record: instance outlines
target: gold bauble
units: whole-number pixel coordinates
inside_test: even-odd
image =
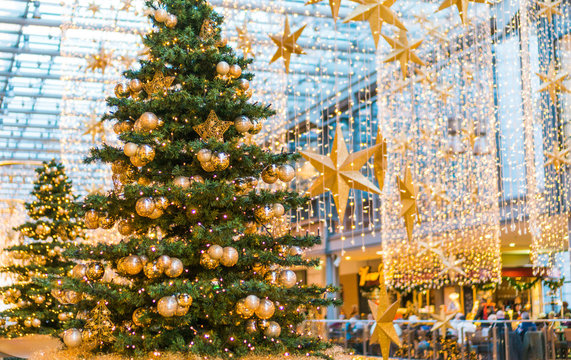
[[[252,270],[256,273],[263,275],[265,271],[265,267],[260,263],[254,263],[252,266]]]
[[[123,151],[126,156],[131,157],[136,155],[138,150],[138,145],[134,143],[129,142],[125,144],[123,148]]]
[[[229,166],[230,162],[230,156],[227,154],[223,152],[217,152],[219,153],[214,153],[210,161],[214,167],[216,171],[220,171],[224,170]]]
[[[59,313],[58,316],[58,320],[63,321],[67,321],[68,319],[68,314],[65,312],[61,313]]]
[[[88,265],[86,272],[86,274],[87,278],[93,281],[99,280],[103,277],[105,273],[105,269],[103,265],[99,263],[95,262]]]
[[[268,319],[272,317],[275,311],[275,307],[273,302],[271,300],[267,299],[261,299],[258,307],[255,311],[256,316],[261,319]]]
[[[264,279],[265,277],[265,281],[271,284],[278,284],[279,278],[279,277],[278,273],[274,271],[269,271],[271,272],[266,273]]]
[[[40,304],[44,303],[45,301],[45,297],[42,295],[37,295],[34,300],[35,303],[39,305]]]
[[[264,334],[266,336],[270,338],[274,338],[278,337],[281,333],[281,329],[280,325],[276,322],[274,321],[270,321],[267,328],[265,329]]]
[[[137,183],[142,186],[147,186],[151,185],[152,182],[151,179],[150,179],[146,177],[142,176],[137,179]]]
[[[246,322],[245,329],[246,333],[251,334],[252,334],[256,333],[258,329],[257,330],[256,321],[252,319],[247,321]]]
[[[245,299],[244,303],[246,307],[255,311],[259,306],[260,304],[260,299],[255,295],[248,295]]]
[[[138,92],[142,90],[142,84],[140,80],[138,79],[132,79],[131,81],[130,79],[129,86],[130,90],[134,92]]]
[[[291,246],[293,247],[290,247],[288,252],[290,256],[299,256],[303,255],[303,251],[300,247],[296,246]]]
[[[118,224],[117,230],[121,235],[126,236],[131,235],[129,234],[133,233],[134,229],[133,225],[131,221],[126,219],[122,219]]]
[[[169,28],[174,28],[177,24],[178,20],[176,16],[172,14],[169,14],[166,19],[165,21],[165,25]]]
[[[245,301],[245,299],[240,299],[236,304],[236,312],[241,315],[242,318],[247,319],[251,317],[254,313],[256,311],[246,306]]]
[[[71,290],[66,290],[65,289],[62,303],[71,304],[77,304],[82,298],[82,294],[78,292]]]
[[[177,302],[175,296],[165,296],[160,299],[157,303],[157,310],[160,315],[164,317],[170,317],[174,316],[178,307],[178,303]]]
[[[239,65],[235,64],[229,67],[228,76],[230,77],[237,78],[241,75],[242,71],[242,70]]]
[[[294,271],[290,270],[282,270],[279,276],[279,283],[286,288],[290,288],[294,286],[295,285],[297,281],[297,277]]]
[[[165,9],[160,8],[154,11],[154,17],[157,22],[165,22],[169,14],[168,13]]]
[[[87,266],[83,264],[77,264],[72,268],[71,272],[71,276],[77,279],[82,279],[87,276],[86,275],[87,270]]]
[[[220,258],[220,263],[224,266],[229,267],[234,266],[237,262],[239,257],[238,252],[235,248],[231,247],[224,247],[223,250],[223,255],[221,259]]]
[[[149,261],[148,257],[145,255],[139,255],[139,259],[140,259],[143,265],[146,265]]]
[[[157,128],[159,124],[159,120],[158,118],[154,113],[150,112],[145,112],[139,117],[137,121],[142,130],[147,131],[151,131]]]
[[[283,205],[279,203],[274,203],[272,207],[273,215],[275,217],[279,217],[285,214],[285,209]]]
[[[123,259],[122,266],[122,270],[129,275],[135,275],[139,273],[143,270],[143,264],[138,256],[134,255],[129,255]]]
[[[122,126],[120,122],[113,124],[113,131],[118,135],[122,133],[123,131]]]
[[[182,306],[178,305],[175,314],[175,316],[183,316],[187,314],[189,310],[189,307]]]
[[[252,127],[253,125],[249,118],[245,116],[238,116],[234,121],[234,125],[236,129],[239,133],[245,133],[249,131]]]
[[[32,322],[31,319],[28,319],[24,320],[24,326],[26,327],[30,327],[32,326]]]
[[[155,206],[159,208],[160,209],[165,210],[170,204],[167,198],[162,196],[160,197],[158,197],[154,198],[155,204]]]
[[[153,147],[149,145],[145,144],[138,146],[137,157],[143,161],[143,162],[148,163],[154,160],[155,156],[155,151]]]
[[[66,346],[71,348],[76,347],[80,345],[82,341],[82,337],[81,333],[78,329],[72,328],[67,330],[63,333],[63,340]]]
[[[219,260],[222,258],[223,254],[223,249],[221,246],[214,244],[209,247],[207,252],[210,257],[211,258],[215,260]]]
[[[216,170],[215,166],[214,165],[211,161],[207,161],[209,162],[202,162],[201,165],[202,169],[208,172],[212,172]]]
[[[269,222],[273,217],[274,216],[273,209],[273,208],[267,205],[256,209],[254,213],[256,221],[260,223],[261,224],[265,224]]]
[[[246,79],[240,79],[239,82],[239,86],[241,90],[245,91],[249,89],[250,85],[250,81]]]
[[[147,163],[142,160],[138,155],[137,155],[130,157],[130,161],[132,165],[137,167],[141,167],[147,164]]]
[[[174,278],[179,276],[183,273],[184,269],[184,268],[183,264],[181,260],[177,258],[171,258],[169,265],[165,268],[164,273],[169,277]]]
[[[121,122],[122,131],[125,132],[134,130],[133,129],[134,123],[132,121],[128,120]]]
[[[101,217],[99,223],[100,227],[101,227],[104,229],[110,229],[113,227],[115,222],[112,218],[108,217]]]
[[[156,278],[160,276],[163,272],[161,268],[158,266],[156,262],[148,262],[144,265],[143,270],[145,275],[150,279]]]
[[[250,222],[246,224],[245,234],[255,234],[257,231],[258,226],[257,224],[253,222]]]
[[[292,180],[295,176],[295,169],[290,165],[285,164],[278,167],[277,174],[279,179],[284,182],[288,182]]]
[[[261,120],[257,120],[253,119],[252,122],[252,127],[249,131],[250,134],[257,134],[261,131],[263,126]]]
[[[202,266],[207,269],[211,270],[216,268],[218,266],[219,262],[218,260],[215,260],[211,258],[210,257],[207,253],[203,253],[201,256],[200,261],[201,266]]]
[[[187,307],[191,306],[193,301],[192,297],[188,294],[184,293],[177,295],[177,301],[178,305],[185,307]]]
[[[145,197],[138,199],[136,203],[136,210],[137,214],[141,216],[146,217],[152,214],[155,208],[155,205],[153,199],[149,197]]]
[[[277,169],[278,169],[276,165],[273,164],[268,166],[262,171],[262,175],[261,176],[263,181],[268,184],[272,184],[276,182],[278,179],[278,174]]]
[[[36,233],[41,236],[45,236],[49,234],[51,231],[51,229],[47,226],[43,224],[40,224],[36,226]]]
[[[189,178],[184,176],[176,176],[173,181],[173,185],[181,188],[186,189],[190,187],[191,186],[191,182]]]
[[[162,255],[157,258],[156,262],[160,269],[165,270],[169,267],[172,261],[171,257],[170,257],[167,255]]]
[[[114,91],[117,98],[123,98],[127,96],[129,92],[129,89],[127,85],[123,83],[120,83],[115,86]]]
[[[228,63],[224,61],[220,61],[216,66],[216,71],[219,75],[223,76],[227,74],[229,71],[230,67]]]
[[[141,318],[148,313],[147,312],[145,308],[138,308],[133,312],[132,317],[132,319],[133,323],[137,326],[141,326],[150,324],[151,320],[152,319],[147,318],[144,320]]]
[[[36,318],[34,318],[33,320],[32,318],[31,324],[33,327],[38,328],[41,326],[41,320]]]
[[[211,160],[212,155],[212,151],[204,148],[199,150],[196,156],[200,163],[201,162],[207,162]]]
[[[151,219],[157,219],[161,216],[163,215],[163,210],[157,207],[156,206],[152,213],[148,216]]]

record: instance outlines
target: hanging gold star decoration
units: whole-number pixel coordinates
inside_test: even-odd
[[[122,6],[121,6],[120,10],[125,11],[129,11],[133,5],[132,2],[132,0],[122,0],[121,2]]]
[[[121,64],[122,63],[127,70],[129,68],[136,62],[136,58],[132,57],[128,55],[124,55],[120,57]]]
[[[464,259],[457,259],[455,255],[451,255],[448,257],[443,256],[439,258],[443,268],[440,272],[438,276],[447,275],[452,283],[455,281],[457,275],[467,276],[467,275],[460,265],[464,262]]]
[[[571,93],[571,90],[565,87],[563,83],[569,76],[569,74],[563,71],[558,73],[555,68],[555,61],[552,60],[550,63],[547,74],[536,73],[537,76],[539,76],[543,83],[541,87],[539,88],[538,92],[548,91],[552,101],[555,105],[557,102],[557,91]]]
[[[411,143],[411,139],[408,138],[404,136],[400,136],[393,139],[393,142],[396,144],[391,148],[391,152],[399,152],[403,158],[406,156],[407,151],[411,150],[412,152],[413,148]]]
[[[87,56],[87,65],[86,69],[94,72],[96,69],[100,69],[103,75],[107,67],[111,65],[113,51],[106,52],[104,47],[101,47],[97,54],[92,54]]]
[[[379,295],[378,304],[369,299],[369,306],[375,322],[374,329],[370,339],[370,344],[379,344],[380,346],[382,357],[385,360],[389,360],[389,352],[391,343],[394,343],[400,347],[401,343],[399,336],[397,334],[392,321],[394,320],[399,307],[399,300],[391,304],[390,303],[383,274],[381,273],[379,277]]]
[[[387,157],[387,143],[381,132],[379,128],[377,132],[376,144],[380,145],[374,154],[374,158],[373,162],[374,166],[374,171],[379,185],[379,189],[382,190],[384,186],[384,182],[386,170],[388,166]]]
[[[426,27],[427,34],[434,38],[439,42],[443,44],[448,44],[449,40],[446,36],[446,35],[441,32],[440,31],[440,27],[436,25],[432,26]]]
[[[270,64],[283,57],[286,71],[286,73],[289,73],[289,67],[291,56],[291,54],[296,54],[300,55],[305,54],[304,49],[299,45],[297,43],[298,40],[306,26],[306,24],[293,33],[291,32],[287,15],[285,21],[284,31],[282,35],[270,35],[271,40],[275,43],[278,47],[270,62]]]
[[[443,104],[447,105],[448,98],[452,97],[451,91],[454,87],[451,85],[443,85],[439,87],[434,86],[434,91],[437,93],[438,97]]]
[[[432,332],[441,329],[453,329],[452,325],[450,323],[451,320],[455,317],[456,313],[454,313],[447,315],[443,312],[440,314],[431,314],[431,317],[436,320],[430,331]]]
[[[417,205],[418,193],[418,188],[412,181],[412,176],[410,168],[408,166],[405,171],[404,181],[397,174],[397,181],[399,189],[401,205],[402,203],[401,215],[404,219],[408,239],[411,241],[413,236],[413,228],[415,222],[420,224],[420,217]]]
[[[341,0],[329,0],[329,4],[331,9],[331,13],[333,18],[335,22],[337,21],[340,7],[341,3]],[[310,0],[305,3],[305,5],[309,5],[318,3],[324,0]]]
[[[389,43],[393,50],[384,61],[385,62],[399,61],[403,78],[408,77],[408,63],[412,62],[422,66],[425,64],[416,54],[413,50],[419,47],[423,40],[420,40],[412,44],[409,43],[406,30],[400,30],[398,37],[393,39],[383,34],[381,34],[385,40]]]
[[[93,15],[100,11],[100,6],[98,5],[94,2],[93,2],[89,4],[88,9],[88,10],[92,12]]]
[[[252,49],[252,38],[247,29],[247,23],[245,19],[243,26],[241,28],[236,26],[236,30],[238,35],[237,44],[237,48],[242,50],[244,58],[247,58],[249,53],[252,57],[256,57]]]
[[[211,110],[206,121],[205,122],[195,126],[193,128],[200,136],[202,140],[206,141],[212,139],[222,142],[225,141],[223,137],[225,132],[233,125],[233,122],[227,121],[221,121],[213,110]]]
[[[562,1],[563,0],[554,1],[550,0],[546,0],[542,2],[537,2],[540,8],[537,14],[541,17],[547,17],[549,23],[552,23],[553,15],[556,15],[563,16],[562,13],[559,8],[558,8]]]
[[[161,71],[157,71],[154,75],[152,80],[142,85],[145,92],[150,96],[155,96],[162,92],[166,92],[166,91],[172,84],[175,78],[174,76],[169,76],[165,77]]]
[[[416,78],[415,76],[414,82],[418,83],[422,83],[427,85],[431,88],[432,88],[437,80],[437,76],[435,72],[430,71],[425,67],[421,68],[414,68],[414,72],[416,73]]]
[[[425,187],[427,193],[430,201],[436,204],[440,208],[442,208],[444,204],[450,204],[451,200],[447,193],[446,189],[441,185],[443,184],[435,183],[434,184],[430,184]]]
[[[92,114],[89,120],[85,123],[86,131],[82,135],[91,135],[92,141],[95,144],[96,138],[100,137],[102,141],[105,141],[105,129],[103,123],[98,118],[96,114]]]
[[[92,183],[88,186],[83,186],[83,190],[87,193],[87,196],[94,195],[103,195],[106,193],[105,192],[102,185],[100,184]]]
[[[383,22],[393,25],[405,31],[407,30],[403,23],[398,18],[396,14],[390,8],[397,0],[355,0],[360,4],[342,21],[345,23],[352,21],[368,21],[370,26],[371,32],[373,36],[375,47],[378,47],[378,42],[381,32]]]
[[[444,0],[436,11],[437,12],[443,10],[447,8],[455,5],[457,8],[463,24],[466,25],[468,24],[468,17],[467,19],[469,2],[478,3],[490,4],[490,2],[486,0]]]
[[[475,148],[474,147],[475,142],[478,136],[477,137],[475,126],[473,121],[468,121],[468,126],[466,129],[462,129],[461,131],[464,136],[469,144],[471,149]]]
[[[448,152],[446,148],[441,148],[443,149],[438,150],[436,156],[441,159],[446,160],[444,161],[448,162],[455,159],[456,155],[456,153],[449,151]]]
[[[439,256],[440,257],[444,257],[443,253],[441,249],[437,248],[433,244],[429,242],[417,241],[417,245],[421,248],[420,251],[417,252],[417,256],[420,257],[424,256],[424,254],[428,253],[432,253]]]
[[[203,41],[207,41],[211,39],[215,36],[216,30],[215,25],[213,21],[209,19],[207,19],[203,21],[199,34],[199,38]]]
[[[432,22],[428,17],[428,15],[422,12],[421,13],[413,15],[414,18],[418,24],[424,27],[427,24],[432,24]]]
[[[545,167],[552,165],[555,169],[558,172],[562,166],[566,166],[571,165],[571,161],[567,159],[570,149],[567,149],[563,151],[560,150],[557,144],[556,144],[551,152],[544,152],[545,156],[549,159],[544,164]]]
[[[380,190],[359,171],[363,167],[370,157],[378,151],[382,144],[378,144],[351,154],[349,154],[342,132],[341,127],[337,126],[330,157],[306,151],[301,151],[300,154],[314,166],[319,171],[323,172],[314,182],[310,187],[309,192],[310,196],[314,197],[328,190],[332,193],[336,207],[340,223],[344,218],[349,192],[351,188],[376,194],[380,194]]]

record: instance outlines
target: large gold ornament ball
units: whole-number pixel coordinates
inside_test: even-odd
[[[134,143],[129,142],[124,145],[123,151],[126,156],[131,157],[136,155],[138,150],[138,145]]]
[[[155,206],[163,210],[167,209],[170,204],[167,198],[162,196],[158,197],[157,196],[154,200],[155,202]]]
[[[261,299],[258,307],[255,311],[256,316],[261,319],[268,319],[272,317],[274,315],[275,309],[274,303],[271,300],[267,299]]]
[[[178,307],[178,304],[175,296],[165,296],[160,299],[157,303],[157,310],[160,315],[164,317],[170,317],[174,316]]]
[[[87,270],[87,266],[83,264],[77,264],[72,268],[71,273],[72,277],[76,278],[77,279],[82,279],[85,277],[86,277]]]
[[[138,148],[137,155],[136,155],[142,162],[147,163],[151,162],[155,157],[155,149],[151,146],[147,144],[143,144],[145,145],[140,145]]]
[[[132,317],[132,319],[133,323],[137,326],[141,326],[146,325],[150,323],[151,319],[147,318],[143,320],[142,318],[147,314],[147,312],[145,308],[138,308],[133,312]]]
[[[158,266],[156,262],[146,262],[148,263],[144,264],[143,270],[145,275],[146,276],[150,279],[156,278],[160,276],[162,274],[163,270]]]
[[[104,229],[111,229],[114,225],[115,221],[111,218],[106,216],[100,218],[99,225]]]
[[[222,258],[223,254],[223,249],[221,246],[214,244],[209,247],[207,252],[210,257],[211,258],[215,260],[219,260]]]
[[[299,256],[303,255],[303,249],[297,246],[293,246],[289,248],[288,252],[290,256]]]
[[[134,156],[130,157],[130,161],[133,166],[137,167],[141,167],[147,164],[137,155]]]
[[[99,263],[95,262],[88,265],[86,272],[86,274],[87,278],[93,281],[99,280],[103,277],[105,273],[105,269],[103,265]]]
[[[49,234],[51,231],[51,230],[48,226],[41,224],[40,224],[36,226],[36,233],[41,236],[45,236]]]
[[[203,253],[201,256],[200,261],[201,266],[202,266],[207,269],[211,270],[216,268],[218,266],[219,262],[218,260],[215,260],[210,257],[207,253]]]
[[[139,273],[143,270],[143,264],[139,257],[136,255],[129,255],[123,259],[122,266],[122,270],[129,275],[135,275]]]
[[[286,288],[290,288],[294,286],[295,285],[297,281],[297,277],[294,271],[290,270],[282,270],[279,276],[279,283]]]
[[[279,276],[277,272],[273,271],[270,271],[265,274],[265,281],[271,284],[278,284],[279,278]]]
[[[264,169],[261,176],[263,181],[268,184],[272,184],[276,182],[278,179],[278,169],[276,165],[272,164],[271,164]]]
[[[275,217],[279,217],[285,214],[285,209],[283,205],[279,203],[275,203],[272,207],[273,214]]]
[[[71,348],[76,347],[80,345],[82,341],[82,337],[81,333],[78,329],[72,328],[67,330],[63,333],[63,340],[66,346]]]
[[[210,161],[212,156],[212,151],[208,149],[204,148],[199,150],[196,156],[197,156],[197,158],[201,163]]]
[[[255,295],[250,295],[245,298],[245,302],[244,303],[246,307],[255,311],[259,306],[260,304],[260,299]]]
[[[152,214],[155,209],[155,204],[152,198],[148,197],[144,197],[137,200],[135,209],[136,209],[137,214],[144,217],[147,217]]]
[[[157,128],[159,124],[159,120],[157,116],[154,113],[150,112],[146,112],[141,115],[137,121],[139,122],[141,128],[146,131],[151,131]]]
[[[267,205],[256,209],[254,213],[257,222],[263,224],[267,223],[272,219],[274,215],[273,211],[273,207],[267,206]]]
[[[278,337],[281,333],[281,329],[280,325],[276,322],[274,321],[270,321],[267,328],[265,329],[264,334],[266,336],[270,338],[274,338]]]
[[[156,262],[159,267],[160,268],[164,271],[165,270],[169,267],[173,259],[167,255],[162,255],[157,258]]]
[[[62,321],[66,321],[70,318],[68,318],[68,313],[64,312],[58,314],[58,320]]]
[[[292,180],[295,176],[295,169],[290,165],[286,164],[279,166],[279,167],[277,171],[278,177],[281,181],[286,182],[288,182]]]
[[[220,171],[224,170],[229,166],[230,162],[230,156],[227,154],[223,152],[216,152],[218,153],[214,153],[210,161],[214,167],[216,171]]]
[[[258,329],[257,328],[256,321],[252,319],[247,321],[246,322],[245,329],[246,333],[251,334],[252,334],[256,333]]]
[[[193,301],[192,297],[188,294],[184,293],[177,295],[177,302],[179,306],[188,307],[190,307],[191,306]]]
[[[206,162],[202,162],[201,165],[202,169],[208,172],[212,172],[216,170],[216,168],[212,162],[210,161]]]
[[[257,232],[258,226],[257,224],[253,222],[250,222],[246,224],[245,234],[254,234]]]
[[[177,24],[178,20],[176,16],[177,15],[169,14],[166,19],[165,21],[165,25],[169,28],[174,28]]]
[[[252,127],[249,131],[249,133],[254,135],[260,133],[262,129],[263,125],[261,121],[262,120],[254,120],[256,119],[250,121],[252,121]]]
[[[160,8],[156,10],[155,9],[154,16],[156,21],[159,22],[165,22],[168,16],[168,12],[164,9]]]
[[[224,61],[220,61],[216,66],[216,71],[219,75],[223,76],[229,73],[230,67],[228,63]]]
[[[148,217],[152,219],[157,219],[161,216],[163,215],[163,210],[157,207],[155,207],[155,208],[151,214]]]
[[[250,86],[250,81],[246,79],[240,79],[239,82],[240,89],[244,91],[248,90]]]
[[[132,121],[128,120],[121,122],[122,132],[132,131],[134,125]]]
[[[142,84],[140,80],[138,79],[132,79],[131,81],[130,79],[129,86],[130,90],[134,92],[138,92],[142,90]]]
[[[252,127],[253,125],[251,121],[248,117],[244,116],[238,116],[234,121],[234,125],[236,129],[239,133],[245,133],[249,131]]]
[[[191,182],[190,178],[183,176],[176,176],[173,181],[173,185],[181,188],[186,189],[190,187],[191,186]]]
[[[229,267],[234,266],[237,262],[239,257],[238,252],[235,248],[231,247],[224,247],[223,250],[223,255],[221,259],[220,258],[220,263],[224,266]]]
[[[33,320],[32,318],[31,324],[33,327],[38,328],[41,326],[41,320],[36,318],[34,318]]]
[[[122,98],[126,97],[129,92],[129,90],[128,86],[123,83],[120,83],[115,86],[114,91],[117,98]]]
[[[43,295],[39,295],[35,297],[34,302],[39,305],[40,304],[44,303],[45,301],[45,297]]]
[[[164,273],[169,277],[174,278],[179,276],[183,273],[184,269],[184,268],[183,264],[181,260],[177,258],[171,258],[171,261],[168,267],[166,267]]]
[[[32,324],[31,319],[28,319],[24,320],[24,326],[29,328],[30,326],[31,328]]]
[[[124,219],[119,222],[117,227],[118,231],[121,235],[126,236],[130,235],[134,230],[134,228],[131,221]]]
[[[230,77],[237,78],[242,74],[242,70],[239,65],[235,64],[229,67],[229,71],[228,74]]]
[[[175,316],[183,316],[187,314],[189,310],[189,307],[182,306],[178,305],[176,310],[175,312]]]
[[[242,318],[247,319],[253,316],[255,310],[252,309],[246,306],[245,301],[245,299],[240,299],[236,304],[236,311]]]

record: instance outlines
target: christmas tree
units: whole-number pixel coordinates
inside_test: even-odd
[[[106,144],[92,150],[87,162],[98,161],[112,165],[114,189],[106,195],[91,195],[84,201],[85,221],[87,228],[116,226],[125,239],[116,245],[102,244],[70,250],[70,256],[87,262],[86,267],[65,282],[64,287],[85,295],[77,309],[90,312],[104,299],[109,312],[107,326],[112,334],[95,342],[95,346],[85,346],[94,330],[85,320],[74,320],[64,335],[65,345],[104,354],[119,354],[127,358],[180,354],[229,358],[243,357],[249,354],[319,354],[328,346],[319,339],[297,335],[296,328],[309,310],[338,303],[332,296],[333,289],[299,283],[292,268],[318,266],[319,260],[303,258],[303,249],[319,243],[319,238],[308,234],[296,236],[284,228],[286,213],[310,201],[293,191],[274,189],[270,184],[290,182],[295,175],[293,164],[300,156],[290,153],[271,153],[256,145],[247,145],[243,138],[260,132],[263,120],[275,114],[268,106],[250,102],[252,73],[245,72],[251,61],[237,56],[220,36],[221,18],[205,0],[164,0],[148,2],[155,29],[144,37],[149,58],[140,62],[140,69],[125,72],[128,83],[118,85],[108,103],[112,110],[102,119],[111,121],[123,145],[116,147]]]
[[[79,294],[72,291],[64,291],[58,287],[62,279],[75,264],[62,253],[83,233],[83,223],[76,218],[77,212],[76,198],[72,193],[72,183],[66,176],[64,166],[53,160],[36,169],[37,176],[32,193],[35,199],[25,205],[31,220],[16,228],[25,238],[22,244],[6,249],[13,260],[11,264],[0,269],[1,272],[15,279],[15,284],[0,288],[4,303],[12,305],[0,315],[4,319],[9,319],[0,330],[2,336],[17,337],[29,334],[44,334],[59,335],[63,328],[62,323],[74,316],[74,305],[79,299]]]

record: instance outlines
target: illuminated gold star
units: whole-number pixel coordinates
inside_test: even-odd
[[[134,0],[123,0],[121,1],[122,7],[121,6],[120,10],[125,11],[129,11],[132,6],[133,6],[132,1]]]
[[[132,64],[136,62],[136,58],[132,57],[128,55],[124,55],[120,57],[120,61],[121,61],[125,68],[129,68],[133,65]]]
[[[93,2],[89,4],[88,10],[92,12],[93,15],[100,11],[100,6],[98,5],[94,2]]]
[[[223,135],[229,128],[234,123],[229,121],[221,121],[213,110],[211,110],[206,121],[200,124],[193,127],[193,128],[200,136],[202,140],[206,141],[210,139],[214,139],[220,142],[224,141]]]
[[[101,70],[102,74],[104,74],[106,68],[111,65],[113,51],[106,52],[102,46],[97,54],[92,54],[87,57],[87,69],[93,71],[97,69]]]
[[[386,140],[382,135],[382,134],[379,128],[377,132],[376,144],[380,145],[375,153],[373,162],[375,175],[377,179],[379,185],[379,189],[382,190],[384,186],[385,172],[388,167],[387,158],[387,144]]]
[[[454,152],[448,151],[445,149],[441,149],[436,153],[437,157],[442,159],[448,162],[448,161],[453,160],[455,159],[455,155],[456,155]]]
[[[444,204],[450,204],[451,200],[447,193],[446,189],[440,184],[436,183],[434,184],[430,184],[424,189],[427,190],[430,201],[435,203],[439,208],[442,208]]]
[[[94,144],[97,137],[101,137],[101,141],[105,141],[105,129],[103,123],[103,122],[98,119],[97,115],[93,114],[90,118],[85,124],[86,128],[86,131],[82,133],[84,134],[82,135],[91,135],[92,139],[92,141]]]
[[[437,12],[445,9],[454,5],[457,7],[460,16],[463,24],[467,25],[468,6],[470,2],[490,4],[490,2],[486,0],[444,0],[441,4],[437,10]]]
[[[408,150],[413,150],[413,148],[411,144],[411,139],[410,139],[406,137],[402,136],[400,137],[394,138],[393,140],[395,144],[393,148],[392,147],[391,152],[400,152],[403,158],[405,157]]]
[[[434,90],[438,95],[439,98],[445,106],[447,103],[448,98],[452,96],[451,90],[453,89],[453,85],[443,85],[439,87],[434,87]]]
[[[429,87],[433,87],[437,79],[437,76],[435,72],[430,71],[425,67],[422,68],[415,68],[414,71],[416,74],[414,81],[417,82],[429,85]]]
[[[419,65],[426,65],[416,54],[413,50],[419,47],[423,40],[420,40],[412,44],[409,44],[406,30],[401,30],[397,38],[393,39],[383,34],[381,34],[385,40],[389,43],[393,50],[384,61],[385,62],[399,61],[403,78],[408,77],[408,63],[411,61]]]
[[[555,105],[557,101],[557,91],[571,93],[571,90],[570,90],[564,86],[563,82],[569,77],[568,73],[562,71],[557,74],[555,67],[555,61],[552,60],[550,63],[547,74],[536,73],[536,75],[540,77],[543,83],[541,87],[539,88],[538,92],[548,91],[552,101]]]
[[[286,16],[284,28],[284,31],[282,35],[269,35],[272,40],[278,47],[270,62],[270,64],[283,57],[286,71],[288,74],[291,54],[296,54],[300,55],[305,54],[304,50],[297,43],[298,40],[306,26],[306,24],[293,33],[291,33],[288,17]]]
[[[169,76],[165,77],[161,71],[159,71],[154,74],[154,76],[152,80],[142,85],[143,89],[149,96],[153,96],[158,94],[163,91],[166,91],[172,84],[175,78],[174,76]]]
[[[432,316],[436,321],[432,327],[430,331],[433,332],[433,331],[441,329],[441,328],[446,329],[453,329],[453,327],[450,323],[451,320],[455,317],[456,313],[454,313],[447,315],[443,313],[439,314],[431,314],[431,318]]]
[[[400,347],[401,343],[393,324],[393,320],[394,320],[399,307],[399,301],[390,304],[383,275],[381,273],[379,280],[379,295],[378,304],[370,300],[369,301],[369,306],[375,322],[374,329],[370,339],[370,344],[379,344],[380,346],[382,357],[385,360],[389,359],[390,344],[393,343]]]
[[[571,161],[567,159],[570,149],[567,149],[562,152],[556,144],[551,152],[544,151],[545,156],[548,157],[548,161],[545,162],[544,166],[546,167],[552,165],[557,172],[563,164],[563,166],[571,165]]]
[[[438,26],[429,26],[431,27],[426,27],[427,34],[435,38],[439,42],[445,44],[449,42],[449,40],[446,36],[446,35],[440,32],[440,27]]]
[[[451,255],[448,257],[441,257],[440,260],[443,268],[439,274],[439,276],[448,275],[450,281],[454,282],[457,275],[467,276],[467,275],[460,265],[464,262],[464,259],[457,259],[455,255]]]
[[[344,218],[349,192],[351,188],[376,194],[380,194],[380,190],[359,171],[372,155],[373,156],[383,144],[378,144],[351,154],[349,154],[342,132],[341,127],[337,126],[332,148],[329,156],[322,155],[306,151],[301,151],[300,154],[314,166],[317,170],[322,172],[310,187],[309,194],[313,197],[330,190],[332,194],[341,223]]]
[[[549,23],[553,22],[552,21],[553,15],[557,15],[562,16],[562,12],[558,8],[562,1],[563,0],[554,1],[550,0],[546,0],[542,2],[537,2],[537,3],[540,7],[540,9],[537,14],[542,17],[547,17]]]
[[[236,26],[236,30],[238,34],[237,48],[242,50],[244,58],[247,58],[249,53],[252,57],[256,57],[252,49],[252,38],[248,32],[247,27],[247,23],[245,19],[243,26],[241,28]]]
[[[356,0],[356,2],[360,4],[342,21],[345,23],[352,21],[368,21],[370,26],[376,48],[378,46],[378,42],[381,32],[383,22],[393,25],[405,31],[407,30],[403,23],[399,20],[397,16],[390,8],[397,0]]]
[[[432,253],[437,255],[440,257],[444,257],[443,253],[441,249],[437,248],[431,243],[429,243],[421,241],[417,241],[417,245],[421,248],[419,252],[418,250],[417,256],[420,257],[427,253]]]
[[[423,13],[416,14],[412,16],[415,18],[416,22],[422,26],[423,26],[426,24],[432,24],[432,22],[428,17],[428,15],[422,12]]]
[[[339,10],[341,4],[341,0],[329,0],[329,4],[331,9],[331,13],[334,20],[336,22],[338,18]],[[305,5],[315,4],[320,2],[324,0],[310,0],[305,3]]]
[[[88,196],[91,195],[103,195],[105,192],[102,185],[100,184],[92,183],[88,186],[83,186],[84,191],[86,192]]]
[[[397,174],[397,179],[402,207],[400,215],[404,218],[405,225],[409,241],[412,241],[414,222],[420,224],[420,217],[417,205],[418,193],[418,188],[412,181],[411,169],[408,166],[405,171],[404,181]]]

